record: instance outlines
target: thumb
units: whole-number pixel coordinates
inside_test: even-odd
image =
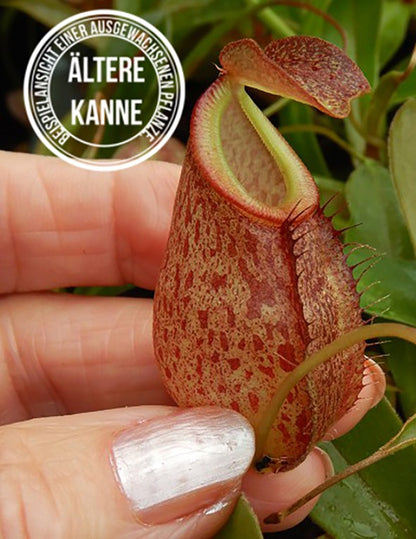
[[[169,538],[212,537],[227,520],[239,495],[242,476],[249,466],[254,452],[253,430],[243,417],[233,411],[216,408],[181,409],[169,407],[144,406],[54,418],[43,418],[5,426],[0,429],[0,533],[4,538],[21,537],[90,538],[148,537]]]

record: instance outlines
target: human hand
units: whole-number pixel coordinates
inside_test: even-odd
[[[0,461],[0,529],[4,538],[25,536],[38,537],[211,537],[226,521],[241,490],[241,480],[253,456],[253,435],[245,420],[233,412],[210,408],[183,410],[175,409],[164,389],[152,354],[152,301],[143,299],[90,297],[49,293],[43,291],[66,286],[116,285],[130,283],[151,289],[156,282],[167,238],[179,167],[151,161],[117,174],[82,171],[53,158],[0,152],[0,340]],[[328,459],[322,451],[314,449],[302,464],[290,472],[263,476],[252,471],[244,477],[243,487],[261,517],[284,508],[319,484],[331,470]],[[384,378],[379,368],[369,362],[364,387],[356,406],[331,430],[332,436],[346,433],[384,393]],[[290,516],[281,526],[294,525],[311,510],[311,504]]]

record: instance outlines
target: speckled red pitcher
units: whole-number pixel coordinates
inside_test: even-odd
[[[167,388],[179,406],[218,405],[231,408],[244,414],[258,433],[271,400],[283,378],[309,355],[345,332],[362,324],[358,293],[337,233],[319,207],[318,190],[309,172],[278,131],[264,116],[244,90],[245,85],[307,103],[334,117],[345,117],[350,111],[350,99],[368,91],[368,84],[358,67],[337,47],[316,37],[291,37],[275,41],[263,50],[252,40],[246,39],[228,44],[221,53],[222,74],[200,99],[193,113],[190,138],[177,196],[168,246],[155,297],[154,330],[155,353]],[[290,391],[269,433],[263,453],[272,459],[274,469],[287,469],[299,463],[333,423],[352,406],[362,386],[364,345],[355,345],[310,373]]]

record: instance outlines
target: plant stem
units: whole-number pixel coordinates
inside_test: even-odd
[[[390,323],[381,323],[372,325],[362,326],[351,331],[339,337],[324,347],[307,358],[292,371],[288,374],[279,387],[271,400],[269,407],[256,431],[256,454],[254,458],[255,462],[259,460],[263,455],[268,436],[282,405],[290,392],[296,385],[301,380],[310,372],[337,354],[367,339],[382,337],[395,337],[403,339],[416,344],[416,329],[402,324]]]
[[[288,98],[281,98],[277,100],[276,100],[262,111],[265,116],[269,117],[275,114],[284,108],[290,101]]]
[[[334,131],[326,127],[313,124],[298,124],[296,125],[291,125],[279,128],[280,134],[285,134],[308,131],[323,135],[328,138],[334,142],[352,156],[362,161],[368,161],[368,158],[354,148],[343,139],[337,135]]]
[[[416,44],[413,50],[407,67],[403,72],[397,71],[391,71],[383,75],[374,91],[367,110],[366,131],[368,135],[367,139],[371,138],[378,140],[382,137],[386,128],[386,119],[392,97],[403,81],[407,79],[412,72],[416,65]],[[367,154],[371,150],[371,146],[378,147],[369,139],[370,148],[367,148]]]
[[[408,65],[405,70],[402,74],[402,78],[401,82],[402,82],[407,79],[412,72],[416,66],[416,45],[415,45],[412,51],[412,53],[410,57]]]
[[[290,514],[294,512],[320,494],[337,483],[379,461],[386,457],[391,455],[416,443],[414,438],[405,441],[389,448],[391,441],[368,457],[352,465],[326,480],[322,483],[310,491],[304,496],[298,500],[288,508],[282,511],[271,514],[264,519],[264,523],[273,524],[279,523]]]
[[[353,109],[353,107],[348,118],[350,121],[352,126],[355,130],[364,140],[372,145],[377,148],[386,149],[386,143],[383,138],[377,137],[370,135],[360,123],[357,118]]]
[[[254,12],[262,10],[266,11],[266,16],[261,11],[258,16],[272,32],[274,32],[283,37],[290,35],[295,35],[295,32],[274,12],[270,9],[267,9],[268,6],[283,6],[304,9],[320,17],[334,28],[340,35],[342,42],[342,47],[345,53],[347,46],[347,36],[345,31],[343,28],[334,18],[324,11],[316,7],[312,4],[305,2],[293,0],[246,0],[246,3],[251,7],[257,9],[251,10]]]
[[[295,33],[285,21],[275,13],[272,9],[268,8],[264,8],[256,15],[272,32],[276,37],[286,37],[295,35]],[[257,0],[247,0],[247,4],[251,6],[257,6],[257,4],[262,3]]]

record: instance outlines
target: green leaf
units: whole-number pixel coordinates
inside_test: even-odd
[[[114,0],[113,5],[114,3],[114,9],[118,10],[137,15],[139,16],[143,8],[142,6],[142,2],[139,0]]]
[[[346,186],[346,197],[350,211],[352,224],[361,225],[347,232],[346,241],[370,245],[383,255],[377,264],[370,268],[371,260],[367,263],[368,268],[359,281],[359,290],[367,289],[361,297],[362,307],[372,314],[379,314],[388,307],[388,311],[383,313],[383,317],[414,325],[416,321],[416,289],[414,285],[416,277],[416,262],[413,258],[413,252],[409,236],[402,216],[388,171],[377,162],[368,162],[357,168],[350,177]],[[349,264],[354,265],[370,255],[371,251],[364,249],[356,251],[348,257]],[[355,270],[354,275],[358,278],[365,268],[364,264]],[[368,306],[388,295],[388,299],[369,307]]]
[[[323,19],[323,18],[312,12],[306,11],[308,10],[303,10],[303,20],[301,26],[301,33],[307,35],[321,36],[325,25],[330,24]],[[309,3],[323,12],[327,11],[333,0],[311,0]]]
[[[151,9],[142,13],[143,18],[157,26],[163,25],[167,15],[171,15],[176,35],[182,37],[198,27],[209,24],[220,22],[231,17],[234,18],[238,17],[245,6],[244,0],[165,0],[158,2],[157,8],[152,4]]]
[[[215,537],[215,539],[262,539],[263,537],[258,520],[252,508],[247,500],[244,496],[241,496],[230,518],[226,524]]]
[[[352,57],[362,70],[372,86],[377,83],[379,68],[379,35],[381,24],[382,6],[383,0],[350,0],[341,2],[337,1],[333,2],[330,7],[329,12],[343,27],[347,33],[349,45],[347,50],[348,54]],[[329,36],[335,37],[335,30],[328,28],[327,31]]]
[[[387,456],[393,455],[392,451],[396,451],[401,449],[403,447],[409,447],[416,442],[416,416],[412,416],[404,425],[400,432],[382,448],[377,453],[383,453]]]
[[[416,161],[411,148],[411,139],[407,138],[413,136],[409,123],[415,120],[416,102],[412,99],[402,107],[396,115],[391,128],[389,141],[390,165],[395,185],[404,215],[407,221],[409,230],[415,246],[416,221],[414,215],[414,208],[409,204],[409,200],[415,200],[416,194],[412,169]],[[388,361],[396,384],[399,390],[399,397],[404,413],[408,416],[416,411],[416,347],[399,341],[383,344],[383,349],[390,354]],[[407,286],[403,287],[403,293],[413,290],[416,274],[413,263],[411,273],[407,272],[408,278]],[[402,301],[402,307],[407,303],[408,311],[414,308],[415,297],[410,297],[406,294]],[[402,286],[404,282],[400,279]]]
[[[382,11],[380,31],[380,48],[379,53],[380,67],[383,67],[394,55],[402,43],[405,37],[410,16],[409,6],[401,2],[384,1],[382,7]]]
[[[326,176],[330,175],[326,162],[318,142],[315,134],[303,132],[299,133],[285,135],[285,137],[296,152],[311,172],[318,175]],[[289,125],[306,124],[313,123],[313,116],[314,112],[309,107],[299,103],[291,102],[280,111],[279,116],[282,125],[288,126]]]
[[[57,24],[66,18],[76,14],[78,11],[61,1],[55,0],[40,0],[36,2],[32,0],[0,0],[0,6],[10,7],[21,10],[30,16],[49,27],[51,27]]]
[[[333,227],[339,230],[343,229],[349,225],[349,216],[345,201],[345,183],[332,178],[318,175],[314,175],[314,179],[318,186],[320,195],[320,202],[321,206],[325,205],[325,214],[332,218]]]
[[[348,539],[356,537],[392,539],[398,537],[396,520],[398,520],[390,507],[384,504],[380,500],[360,476],[356,474],[346,479],[323,493],[318,504],[311,514],[313,521],[321,527],[332,536],[341,539]],[[350,465],[332,443],[322,443],[321,447],[328,453],[333,463],[336,473]]]
[[[407,226],[412,242],[414,251],[416,254],[416,184],[415,180],[416,170],[415,134],[416,116],[416,99],[411,99],[404,104],[396,114],[390,128],[389,139],[389,152],[391,173],[398,198]]]
[[[358,290],[361,291],[368,289],[362,294],[361,301],[361,305],[364,310],[373,315],[415,326],[416,324],[416,289],[415,285],[416,281],[416,261],[394,259],[387,257],[382,257],[374,266],[368,269],[358,283]],[[355,272],[360,274],[360,268]]]
[[[209,54],[214,53],[210,60],[215,61],[221,46],[223,35],[235,26],[248,19],[245,0],[164,0],[157,3],[157,8],[154,1],[142,11],[141,16],[162,31],[165,35],[169,34],[169,39],[180,57],[185,59],[183,65],[186,76],[192,73]],[[198,39],[195,33],[198,28]],[[192,33],[196,37],[190,37]]]
[[[335,195],[344,195],[345,189],[345,183],[330,177],[322,176],[318,174],[314,175],[314,179],[318,186],[320,191],[321,200],[321,204],[325,203],[327,200]]]
[[[262,22],[265,27],[269,29],[272,33],[274,38],[281,38],[291,36],[296,34],[291,27],[287,23],[284,17],[281,16],[281,14],[270,7],[266,7],[258,11],[256,15],[258,19]],[[261,0],[246,0],[246,4],[250,6],[256,6],[257,4],[261,4]]]
[[[367,109],[366,126],[366,131],[368,135],[380,138],[384,138],[387,122],[387,114],[392,98],[400,84],[402,79],[402,73],[398,71],[390,71],[382,76],[378,84],[374,89]]]
[[[364,243],[368,243],[373,247],[391,257],[413,259],[412,249],[406,227],[398,205],[397,200],[388,170],[375,161],[371,161],[361,165],[351,174],[346,185],[346,195],[351,214],[352,224],[360,223],[359,227],[350,232],[347,236],[347,241],[360,241]]]
[[[416,536],[416,489],[414,489],[414,478],[416,474],[416,449],[411,447],[385,459],[336,485],[323,494],[318,504],[312,513],[313,520],[329,533],[338,539],[363,538],[403,539]],[[384,400],[367,414],[363,420],[348,434],[330,444],[321,444],[331,456],[337,471],[345,466],[367,457],[383,445],[400,430],[402,424],[388,402]]]
[[[377,86],[379,73],[379,37],[383,0],[351,0],[347,1],[336,1],[331,4],[328,13],[338,21],[347,33],[348,42],[347,53],[360,67],[372,87]],[[364,95],[352,104],[352,111],[359,122],[363,123],[366,113],[367,106],[370,99],[370,95]],[[335,30],[327,25],[325,37],[334,43],[339,43],[339,38]],[[362,142],[360,138],[350,137],[351,142],[355,144],[356,149],[361,151]]]
[[[416,505],[416,489],[414,489],[414,477],[416,477],[416,448],[409,448],[359,473],[370,488],[387,504],[392,508],[403,526],[410,525],[415,535],[416,532],[416,513],[414,509]],[[402,427],[402,423],[385,398],[376,408],[372,409],[356,427],[348,434],[333,442],[335,446],[349,463],[356,462],[367,457],[391,439]]]
[[[409,417],[416,412],[416,347],[410,343],[394,339],[392,341],[383,343],[383,349],[388,355],[387,362],[393,376],[395,384],[398,390],[398,395],[404,415]]]
[[[309,502],[315,497],[337,484],[358,472],[365,470],[384,459],[388,457],[392,456],[398,452],[415,445],[416,441],[416,415],[406,421],[401,430],[384,445],[367,457],[341,470],[337,473],[323,482],[285,510],[279,513],[274,513],[266,518],[265,522],[275,519],[280,520],[284,518]]]
[[[217,45],[219,40],[228,32],[232,29],[235,24],[235,20],[231,19],[226,19],[225,21],[215,25],[203,36],[200,39],[192,49],[188,53],[185,57],[182,63],[185,77],[189,77],[197,68],[208,55]]]
[[[73,292],[74,294],[92,296],[107,296],[109,297],[118,296],[134,288],[134,285],[128,284],[127,285],[117,286],[107,286],[85,287],[79,287],[75,288]]]
[[[416,70],[415,68],[406,79],[402,82],[392,98],[391,104],[394,105],[401,103],[407,99],[415,96],[416,90]],[[407,61],[400,64],[400,67],[404,69],[408,63]]]

